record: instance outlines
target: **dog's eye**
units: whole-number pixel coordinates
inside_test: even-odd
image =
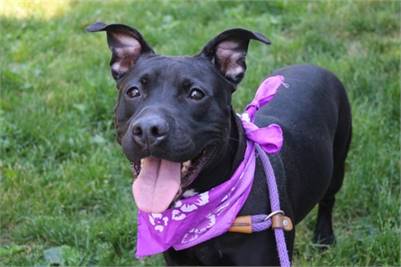
[[[146,85],[148,82],[148,77],[147,76],[143,76],[140,80],[140,82],[142,85]]]
[[[201,100],[205,95],[201,90],[197,88],[193,88],[190,92],[189,97],[194,100]]]
[[[132,98],[140,96],[140,93],[138,87],[135,86],[130,88],[126,91],[126,95],[130,98]]]

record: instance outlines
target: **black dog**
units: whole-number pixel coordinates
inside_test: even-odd
[[[190,57],[168,57],[155,54],[139,32],[125,25],[96,23],[88,27],[88,31],[106,31],[108,43],[112,53],[111,65],[112,75],[116,81],[119,95],[115,113],[115,123],[119,140],[128,159],[138,166],[142,159],[143,168],[159,167],[166,162],[182,163],[180,187],[187,194],[206,191],[229,178],[243,158],[245,146],[244,134],[240,122],[231,105],[231,96],[246,71],[245,58],[250,38],[266,44],[270,43],[263,35],[243,29],[231,29],[220,34],[209,42],[198,55]],[[336,193],[341,187],[344,174],[344,164],[351,138],[351,113],[345,90],[340,81],[329,71],[310,65],[295,65],[278,70],[273,73],[283,75],[288,88],[281,89],[271,102],[257,113],[256,124],[261,127],[271,123],[278,123],[284,131],[284,145],[279,154],[270,157],[277,178],[282,208],[295,223],[299,223],[318,202],[319,207],[314,240],[321,244],[331,244],[335,241],[332,226],[332,211]],[[250,234],[228,233],[186,250],[178,251],[171,249],[164,254],[168,265],[278,265],[278,260],[274,235],[271,229],[263,232]],[[239,215],[268,214],[270,210],[265,178],[258,159],[252,191]],[[156,212],[167,208],[178,192],[176,188],[164,196],[143,194],[135,198],[140,209]],[[291,258],[295,234],[294,230],[286,233],[287,246]],[[154,162],[149,163],[150,156]]]

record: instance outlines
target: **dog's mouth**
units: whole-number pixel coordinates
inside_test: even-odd
[[[133,162],[133,172],[136,177],[132,187],[133,195],[136,203],[139,209],[146,212],[159,213],[165,211],[176,198],[180,197],[183,190],[187,187],[194,181],[208,161],[210,153],[208,153],[211,149],[204,149],[200,154],[193,159],[182,162],[175,162],[153,157],[147,157],[142,159],[138,162]]]

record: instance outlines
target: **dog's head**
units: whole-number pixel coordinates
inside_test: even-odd
[[[206,44],[199,54],[192,56],[169,57],[157,55],[137,30],[122,24],[106,24],[97,22],[86,29],[91,32],[106,31],[108,44],[112,54],[110,63],[112,75],[116,82],[119,96],[115,112],[115,121],[118,139],[127,158],[141,169],[133,187],[135,199],[139,208],[149,212],[160,212],[166,209],[182,186],[191,182],[207,166],[217,161],[220,154],[226,149],[230,134],[232,110],[231,105],[231,95],[244,76],[246,68],[245,59],[250,39],[254,39],[266,44],[270,43],[262,34],[242,29],[232,29],[222,32]]]

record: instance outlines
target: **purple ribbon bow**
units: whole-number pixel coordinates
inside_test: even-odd
[[[282,131],[280,126],[276,124],[271,124],[265,127],[261,128],[257,127],[253,122],[256,111],[261,107],[265,105],[272,100],[274,96],[277,92],[280,87],[284,82],[284,76],[274,76],[268,78],[262,82],[258,89],[254,98],[250,104],[246,108],[246,110],[241,116],[242,123],[244,128],[247,139],[252,141],[260,145],[260,146],[265,152],[270,154],[278,152],[281,148],[283,143],[283,136]]]

